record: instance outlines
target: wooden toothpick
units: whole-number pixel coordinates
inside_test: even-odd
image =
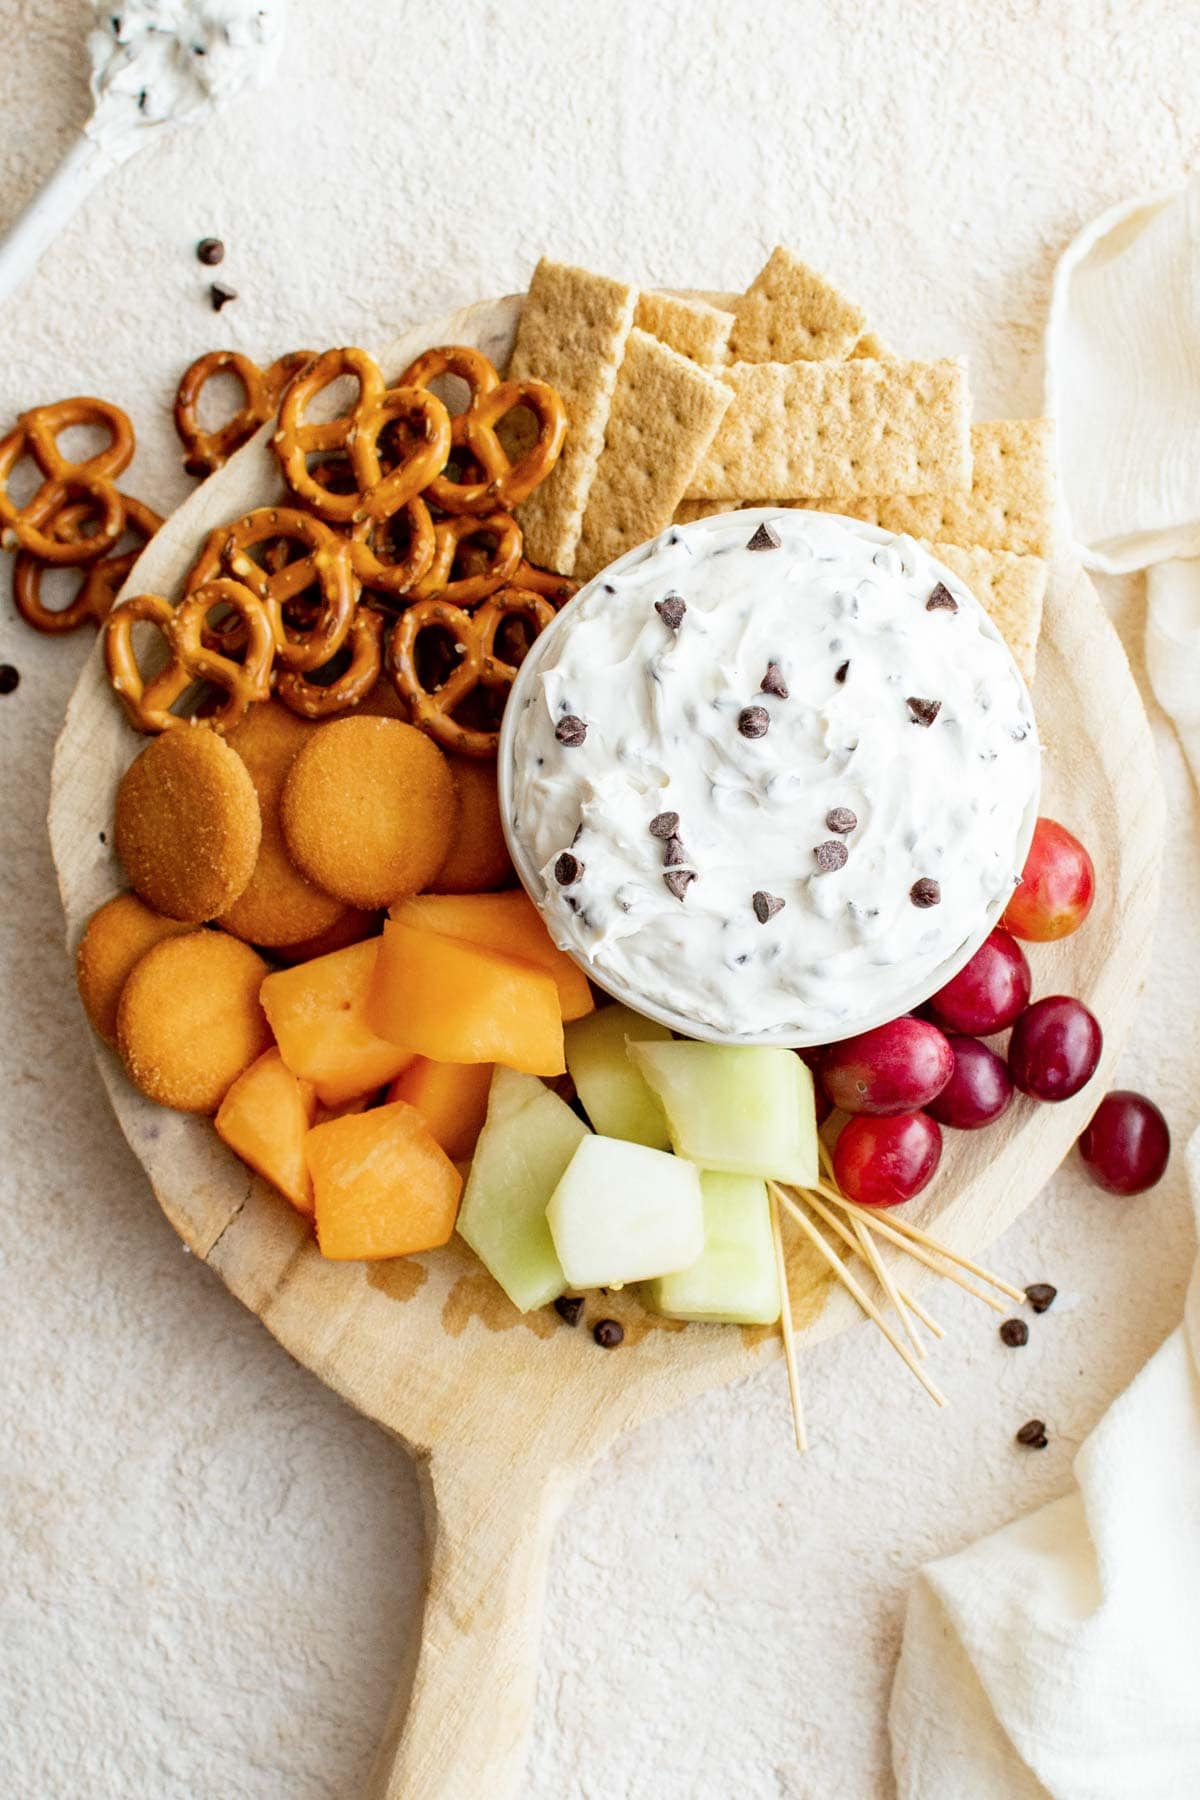
[[[808,1447],[795,1353],[793,1320],[787,1270],[779,1216],[777,1197],[772,1187],[770,1194],[771,1221],[781,1302],[780,1324],[797,1449],[803,1455]]]

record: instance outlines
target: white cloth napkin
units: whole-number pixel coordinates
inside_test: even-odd
[[[1200,1795],[1200,1264],[1189,1287],[1184,1321],[1108,1411],[1074,1460],[1077,1491],[921,1572],[912,1591],[891,1706],[893,1760],[900,1800],[1193,1800]],[[1132,202],[1097,219],[1067,250],[1056,273],[1047,341],[1047,412],[1056,419],[1061,491],[1078,550],[1088,567],[1107,572],[1147,571],[1146,657],[1155,696],[1174,724],[1200,784],[1200,177],[1175,196]],[[1200,1224],[1200,1137],[1196,1132],[1185,1154],[1190,1191]]]

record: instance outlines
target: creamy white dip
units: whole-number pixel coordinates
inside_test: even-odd
[[[1039,784],[1039,747],[1028,697],[1002,637],[968,590],[909,537],[877,542],[848,522],[808,511],[725,515],[671,530],[583,590],[536,649],[513,734],[510,830],[554,939],[586,962],[598,982],[731,1037],[777,1032],[841,1034],[914,1003],[916,990],[997,913],[1018,879],[1022,832]]]
[[[95,25],[88,38],[96,112],[87,128],[90,137],[118,148],[123,138],[143,125],[186,121],[211,104],[221,104],[248,86],[263,87],[274,73],[283,39],[285,0],[130,0],[94,1]]]

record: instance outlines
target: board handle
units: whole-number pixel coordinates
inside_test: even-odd
[[[493,1468],[476,1452],[467,1466],[440,1463],[437,1454],[420,1467],[428,1546],[428,1577],[419,1651],[411,1683],[403,1681],[367,1788],[367,1800],[510,1800],[521,1791],[536,1693],[539,1642],[550,1542],[573,1483],[568,1470],[523,1464],[506,1468],[498,1456]]]

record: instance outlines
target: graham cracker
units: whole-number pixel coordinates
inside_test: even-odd
[[[822,277],[784,247],[777,247],[737,304],[729,354],[733,361],[760,362],[785,362],[847,357],[866,327],[865,314]]]
[[[669,527],[701,456],[709,446],[733,395],[716,377],[637,326],[629,334],[608,417],[604,446],[592,481],[572,571],[576,578],[585,581],[625,552]]]
[[[680,354],[702,365],[716,365],[726,361],[730,334],[734,323],[733,313],[722,311],[702,300],[654,291],[641,291],[634,316],[634,325],[653,336]]]
[[[564,574],[571,574],[588,494],[604,443],[604,434],[618,371],[633,318],[638,291],[627,284],[542,258],[534,272],[521,315],[509,375],[514,380],[538,378],[555,388],[566,406],[568,429],[561,457],[547,479],[515,512],[523,533],[525,554],[531,561]]]
[[[707,499],[682,499],[676,508],[673,518],[674,524],[686,524],[724,512],[737,510],[746,503],[736,498],[717,498]]]
[[[999,630],[1027,684],[1032,684],[1036,669],[1036,651],[1048,581],[1048,564],[1040,557],[934,541],[925,546],[967,586],[984,607]]]
[[[853,498],[883,494],[924,494],[969,487],[971,466],[969,422],[970,405],[965,366],[961,361],[895,362],[865,359],[732,364],[718,373],[734,389],[734,399],[692,483],[688,498],[759,494],[785,499],[835,493]]]
[[[874,332],[864,332],[848,353],[851,358],[864,358],[878,360],[896,360],[895,353]]]

